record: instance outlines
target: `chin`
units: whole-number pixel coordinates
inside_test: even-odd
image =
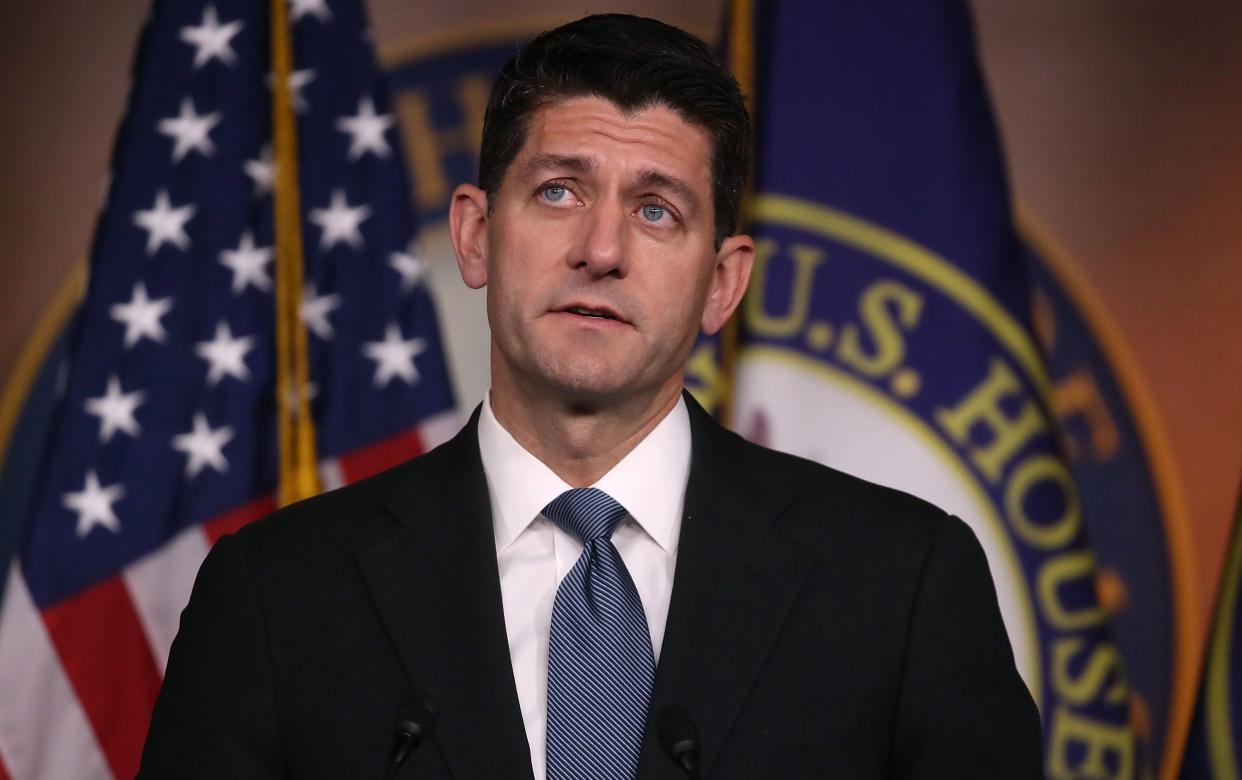
[[[547,377],[549,388],[568,399],[586,403],[603,402],[622,394],[632,387],[632,383],[612,377],[605,377],[588,374],[572,374]]]
[[[595,405],[609,400],[634,389],[637,377],[630,372],[622,371],[604,359],[596,360],[573,359],[542,365],[537,373],[539,382],[552,394],[560,396],[572,402]]]

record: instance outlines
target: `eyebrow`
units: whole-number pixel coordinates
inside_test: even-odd
[[[700,198],[692,186],[681,179],[653,170],[644,170],[639,177],[639,182],[646,187],[661,188],[669,190],[685,201],[687,209],[692,212],[697,212],[701,207]]]
[[[522,165],[520,173],[521,178],[526,179],[532,178],[539,173],[549,171],[567,171],[580,174],[585,174],[589,173],[598,167],[598,160],[594,157],[579,155],[542,154],[534,157]]]

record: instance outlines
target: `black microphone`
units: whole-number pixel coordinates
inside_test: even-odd
[[[675,764],[684,770],[688,777],[699,780],[700,776],[699,768],[700,748],[697,727],[688,712],[680,706],[671,705],[664,708],[660,713],[657,720],[657,733],[660,744]]]
[[[430,691],[422,688],[412,693],[408,699],[397,710],[394,727],[394,746],[388,770],[385,776],[387,780],[392,780],[407,757],[434,729],[436,714],[434,698]]]

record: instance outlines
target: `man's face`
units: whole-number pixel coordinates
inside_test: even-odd
[[[714,332],[735,304],[721,287],[724,263],[736,252],[739,239],[747,246],[742,254],[749,271],[749,239],[734,237],[715,249],[709,138],[664,105],[627,115],[603,98],[584,97],[544,107],[533,116],[525,144],[508,169],[477,243],[480,257],[473,272],[463,260],[463,274],[470,286],[488,286],[487,306],[493,341],[493,385],[511,382],[573,402],[608,403],[636,394],[680,386],[685,360],[701,326]]]

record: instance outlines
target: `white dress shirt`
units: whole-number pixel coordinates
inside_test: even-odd
[[[512,667],[536,780],[546,779],[546,710],[550,623],[557,587],[582,554],[583,544],[542,516],[542,508],[571,487],[517,442],[492,414],[489,397],[482,407],[478,427],[480,451],[489,489],[502,599]],[[691,448],[689,417],[683,399],[625,458],[594,484],[629,511],[611,536],[635,583],[649,627],[655,659],[659,659],[673,581]]]

